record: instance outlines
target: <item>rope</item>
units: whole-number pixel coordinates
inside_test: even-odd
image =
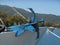
[[[52,32],[48,29],[47,28],[48,32],[49,32],[56,37],[60,39],[60,36],[59,36],[56,34]]]
[[[24,16],[13,7],[12,8],[18,15],[22,16],[22,18],[26,19]]]

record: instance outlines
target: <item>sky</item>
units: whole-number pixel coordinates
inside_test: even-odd
[[[50,14],[59,15],[60,17],[60,0],[0,0],[0,5],[8,5],[14,7],[22,8],[29,11],[28,8],[33,8],[33,10],[37,13]]]

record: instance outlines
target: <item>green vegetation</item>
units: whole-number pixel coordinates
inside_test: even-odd
[[[8,14],[4,12],[0,12],[0,18],[2,19],[6,26],[10,26],[14,24],[15,21],[17,24],[26,23],[26,20],[21,17],[22,16],[16,15],[6,15]]]
[[[46,20],[44,23],[40,23],[40,21],[38,24],[40,27],[45,26],[51,27],[55,27],[60,28],[60,24],[48,22]]]
[[[14,22],[16,22],[18,26],[18,24],[26,23],[27,22],[25,18],[24,20],[21,16],[17,15],[9,15],[5,12],[0,12],[0,17],[3,21],[6,26],[10,26],[14,24]],[[43,23],[38,22],[38,24],[41,28],[43,26],[54,27],[60,27],[60,24],[52,23],[46,21]]]

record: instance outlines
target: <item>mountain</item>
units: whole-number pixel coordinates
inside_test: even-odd
[[[47,21],[52,23],[56,23],[60,24],[60,16],[58,16],[51,14],[44,14],[36,13],[37,18],[39,21],[42,17],[43,18]],[[0,5],[0,11],[5,12],[9,15],[17,15],[17,14],[12,8],[12,7],[5,5]],[[16,10],[20,12],[23,16],[27,17],[31,17],[32,15],[32,13],[21,8],[18,8],[14,7]]]

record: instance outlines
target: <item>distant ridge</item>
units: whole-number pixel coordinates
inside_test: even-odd
[[[38,20],[40,20],[40,18],[43,18],[47,21],[52,23],[56,23],[60,24],[60,16],[58,16],[51,14],[42,14],[36,13]],[[17,14],[12,8],[12,7],[5,5],[0,5],[0,11],[6,12],[8,15],[17,15]],[[19,8],[13,7],[17,9],[15,10],[17,10],[23,15],[26,17],[29,17],[27,16],[31,17],[32,16],[31,12],[29,12],[21,8]]]

